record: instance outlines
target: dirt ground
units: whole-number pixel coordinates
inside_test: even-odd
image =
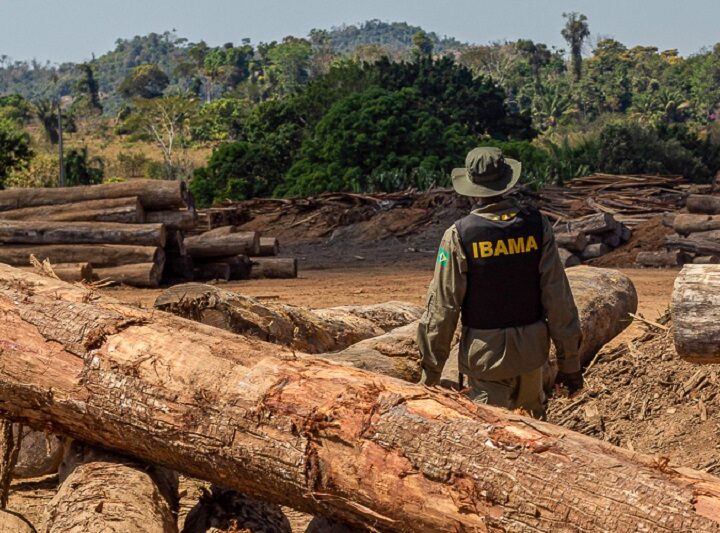
[[[407,261],[399,260],[395,263],[367,264],[364,258],[356,258],[341,268],[301,270],[298,278],[289,280],[253,280],[224,283],[222,287],[261,299],[270,299],[296,305],[318,308],[350,304],[371,304],[393,300],[422,304],[427,286],[432,276],[434,254],[411,253]],[[573,410],[574,399],[559,399],[551,410],[551,419],[578,430],[643,452],[670,455],[675,462],[683,463],[679,446],[692,437],[692,427],[677,421],[673,413],[700,415],[699,396],[691,394],[680,396],[693,404],[672,412],[674,399],[665,398],[654,407],[646,405],[642,414],[645,426],[652,425],[650,413],[661,413],[666,419],[662,426],[644,438],[637,421],[619,411],[614,418],[604,413],[622,408],[626,394],[602,392],[607,390],[608,380],[615,380],[614,367],[602,359],[597,365],[580,408]],[[643,269],[620,269],[632,278],[639,296],[639,313],[650,320],[656,321],[668,308],[676,271]],[[8,507],[24,515],[36,524],[40,524],[45,504],[53,495],[57,485],[57,475],[39,480],[28,480],[14,483]],[[151,308],[160,290],[150,290],[123,288],[106,288],[105,293],[126,302]],[[637,321],[606,348],[621,350],[646,329]],[[704,442],[708,453],[684,461],[689,466],[714,467],[715,444]],[[192,496],[197,494],[198,483],[187,479],[182,486],[187,495],[182,502],[182,514],[186,513],[196,500]],[[288,513],[295,531],[303,531],[308,519],[306,515]],[[664,350],[661,372],[671,373],[675,364]],[[646,391],[658,386],[652,382],[654,374],[643,374],[641,385]],[[715,422],[703,422],[710,428],[703,433],[705,440],[714,436]],[[626,366],[639,359],[635,348],[628,357],[636,358],[622,364]],[[642,399],[629,406],[634,412],[642,408]],[[647,355],[642,363],[652,367],[654,361]],[[667,335],[657,341],[667,348]],[[691,369],[683,367],[682,373],[684,381]],[[673,397],[682,394],[682,388]],[[704,401],[712,408],[706,396]],[[609,356],[606,361],[615,361]]]

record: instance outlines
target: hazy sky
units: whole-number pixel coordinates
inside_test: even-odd
[[[563,47],[560,33],[563,12],[578,11],[588,15],[592,36],[611,36],[628,45],[644,44],[657,46],[662,49],[678,48],[684,56],[720,41],[720,0],[367,0],[0,0],[0,55],[5,54],[15,59],[35,59],[55,62],[84,60],[112,49],[117,38],[175,29],[179,35],[194,41],[203,39],[212,46],[249,37],[253,42],[278,40],[287,35],[305,36],[310,29],[356,23],[375,18],[385,21],[403,21],[464,41],[479,43],[523,37]]]

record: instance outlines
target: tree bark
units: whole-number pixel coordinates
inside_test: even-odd
[[[711,255],[709,256],[698,256],[692,259],[692,264],[720,264],[720,256],[716,255]]]
[[[0,418],[0,510],[6,508],[8,503],[10,484],[12,480],[14,468],[17,463],[19,453],[22,442],[22,425],[14,424],[9,420],[4,418]]]
[[[584,232],[578,231],[574,231],[572,232],[559,232],[555,234],[555,239],[558,246],[560,247],[576,253],[580,253],[585,249],[588,244],[588,240]]]
[[[51,262],[51,267],[54,274],[63,281],[70,282],[93,281],[94,277],[93,269],[91,263],[64,263],[52,264]],[[36,267],[32,266],[30,267],[21,267],[27,270],[36,271]]]
[[[74,442],[66,454],[61,469],[61,486],[46,508],[46,533],[64,533],[74,531],[92,531],[112,533],[140,532],[155,533],[176,533],[178,530],[174,513],[177,509],[178,497],[178,483],[176,475],[165,470],[147,465],[137,460],[125,457],[80,443]]]
[[[565,268],[567,268],[581,264],[581,261],[579,257],[571,252],[563,248],[558,248],[558,250],[561,262]]]
[[[558,228],[559,232],[565,231],[572,232],[581,232],[587,234],[602,234],[614,231],[620,227],[620,223],[610,214],[606,213],[598,213],[570,221],[566,224],[562,225]]]
[[[93,200],[68,204],[50,205],[5,211],[0,215],[0,219],[7,220],[21,220],[58,221],[85,221],[108,222],[138,224],[146,222],[144,210],[137,197],[120,198]]]
[[[233,255],[251,255],[256,254],[259,249],[259,234],[256,232],[239,232],[225,235],[207,235],[207,233],[186,238],[185,245],[188,254],[195,258],[212,258],[225,257]]]
[[[612,250],[609,246],[601,242],[596,244],[589,244],[582,253],[580,257],[584,260],[587,260],[597,258],[602,256],[608,253]]]
[[[391,531],[545,531],[564,527],[587,531],[720,531],[720,479],[704,473],[658,463],[654,458],[621,449],[574,432],[499,409],[475,404],[458,394],[423,387],[320,360],[152,310],[139,309],[77,287],[0,265],[0,339],[0,410],[5,416],[38,425],[51,423],[56,430],[95,445],[101,445],[261,499],[345,521]]]
[[[681,250],[672,250],[670,251],[658,251],[640,252],[637,254],[636,261],[639,265],[650,267],[676,267],[684,264],[690,261],[690,257],[686,253]]]
[[[683,359],[698,363],[720,363],[720,265],[686,265],[675,280],[671,311],[672,315],[674,342],[677,353]]]
[[[259,256],[278,256],[280,248],[278,239],[274,237],[260,237],[260,243]]]
[[[235,333],[250,336],[310,353],[320,353],[340,350],[361,340],[380,335],[393,328],[418,319],[422,308],[396,302],[367,306],[349,306],[325,309],[312,310],[274,302],[261,302],[251,297],[203,284],[191,283],[170,287],[158,296],[154,304],[155,308]]]
[[[687,200],[686,206],[690,213],[701,214],[720,215],[720,196],[698,195],[690,195]]]
[[[32,525],[29,521],[19,514],[8,510],[0,510],[0,533],[37,533],[36,529]]]
[[[171,210],[149,211],[145,212],[145,222],[150,223],[160,223],[165,225],[168,230],[179,230],[186,231],[194,229],[197,221],[197,215],[195,211],[190,209],[184,209],[180,210]]]
[[[297,277],[297,259],[293,258],[263,257],[251,257],[252,267],[250,273],[250,279],[274,278],[284,279]]]
[[[694,233],[685,238],[677,235],[672,235],[666,236],[665,241],[666,247],[674,249],[678,249],[697,254],[704,255],[720,255],[720,230],[706,232]]]
[[[118,266],[114,267],[107,267],[94,269],[94,275],[97,280],[107,280],[123,284],[140,288],[157,288],[162,278],[164,264],[152,263],[138,263]]]
[[[703,232],[715,230],[720,230],[720,215],[685,214],[678,214],[674,221],[674,230],[681,235],[686,235],[699,232]]]
[[[166,231],[162,224],[126,224],[107,222],[54,222],[32,221],[10,221],[0,220],[0,243],[9,244],[119,244],[143,246],[165,246]]]
[[[34,255],[39,261],[49,260],[53,265],[67,263],[91,263],[95,268],[112,267],[128,264],[153,262],[159,264],[165,261],[165,253],[162,247],[123,245],[91,244],[79,244],[77,245],[0,245],[0,262],[14,266],[26,266],[30,264],[30,255]]]
[[[156,210],[186,207],[191,202],[185,182],[181,181],[149,180],[133,180],[125,182],[85,186],[57,188],[14,188],[0,191],[0,211],[5,211],[29,207],[75,203],[85,201],[133,197],[137,197],[142,205],[147,210]]]
[[[229,281],[231,276],[231,266],[226,262],[212,262],[208,263],[196,263],[194,269],[194,279],[199,280],[218,280]]]

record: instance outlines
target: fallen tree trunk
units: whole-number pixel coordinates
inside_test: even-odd
[[[19,514],[12,511],[0,509],[0,533],[38,533],[35,528],[26,518]]]
[[[166,235],[164,226],[160,224],[126,224],[106,222],[54,222],[32,221],[10,221],[0,220],[0,242],[11,244],[15,243],[24,244],[119,244],[164,247]]]
[[[686,214],[678,214],[674,220],[674,228],[677,233],[681,235],[686,235],[694,233],[716,230],[720,230],[720,215]]]
[[[93,281],[93,269],[91,263],[60,263],[56,264],[51,264],[52,271],[60,280],[68,282]],[[30,267],[22,267],[27,270],[36,271],[38,267],[32,266]]]
[[[181,210],[171,210],[149,211],[145,212],[145,222],[150,223],[157,223],[164,224],[168,230],[180,230],[185,231],[194,229],[197,219],[196,211],[189,209],[183,209]]]
[[[88,221],[139,224],[145,222],[145,212],[137,197],[120,198],[93,200],[68,204],[51,205],[19,209],[1,212],[0,219],[11,220],[68,221]]]
[[[137,460],[125,457],[74,441],[65,456],[60,473],[61,486],[46,508],[45,533],[64,533],[72,531],[100,531],[110,533],[142,532],[153,533],[174,533],[178,531],[175,516],[178,500],[178,481],[176,475],[164,469],[149,466]]]
[[[558,246],[560,247],[576,253],[580,253],[585,249],[588,244],[588,240],[584,232],[578,231],[574,231],[572,232],[559,232],[555,234],[555,239]]]
[[[671,309],[675,349],[681,358],[695,363],[720,363],[720,265],[686,265],[675,280]]]
[[[706,232],[694,233],[685,238],[677,235],[670,235],[665,237],[665,245],[669,248],[682,250],[696,254],[705,255],[720,255],[720,230]]]
[[[85,186],[50,188],[13,188],[0,191],[0,211],[5,211],[23,208],[50,205],[68,204],[86,201],[133,197],[137,197],[142,205],[147,210],[155,210],[185,207],[189,205],[190,199],[185,182],[181,181],[157,180],[132,180],[132,181]]]
[[[26,266],[30,264],[30,256],[34,255],[40,262],[47,260],[52,264],[75,263],[90,263],[95,267],[110,267],[128,264],[154,262],[160,264],[165,260],[165,253],[162,247],[125,245],[87,244],[79,244],[77,245],[0,245],[0,262],[14,266]]]
[[[95,445],[103,445],[261,499],[349,522],[392,531],[521,530],[545,531],[565,526],[585,531],[720,531],[720,480],[705,473],[658,464],[656,460],[543,422],[472,402],[458,394],[434,390],[287,351],[275,345],[248,339],[153,310],[138,309],[76,287],[0,265],[0,340],[0,413],[35,426],[51,423],[58,431]]]
[[[677,249],[676,250],[666,251],[658,251],[640,252],[637,254],[636,261],[639,265],[650,267],[676,267],[684,264],[690,261],[692,259],[686,253],[681,250]]]
[[[259,256],[278,256],[280,248],[278,239],[274,237],[260,237],[260,241]]]
[[[138,263],[113,267],[109,267],[94,269],[94,275],[97,280],[105,280],[141,288],[157,288],[162,278],[164,264],[152,263]]]
[[[581,260],[578,256],[563,248],[558,248],[558,251],[561,262],[564,267],[567,268],[581,264]]]
[[[235,255],[252,255],[257,253],[259,249],[259,234],[256,232],[239,232],[222,235],[209,235],[206,233],[186,238],[185,245],[188,254],[195,258],[212,258],[225,257]]]
[[[720,256],[714,255],[716,256],[698,256],[692,259],[692,264],[720,264]]]
[[[275,302],[261,302],[251,297],[203,284],[192,283],[169,287],[155,301],[155,308],[232,332],[250,336],[310,353],[320,353],[340,350],[361,340],[380,335],[393,328],[415,320],[420,316],[421,308],[396,302],[367,306],[348,306],[335,308],[312,310]]]
[[[251,257],[251,264],[250,279],[274,278],[281,279],[297,278],[297,259],[293,258],[263,257]]]
[[[690,195],[687,200],[686,206],[690,213],[694,213],[716,215],[720,215],[720,196],[698,195]]]

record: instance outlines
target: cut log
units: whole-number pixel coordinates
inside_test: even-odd
[[[638,252],[636,259],[636,263],[643,266],[650,267],[675,267],[680,266],[690,261],[691,259],[684,251],[675,249],[677,250],[663,251],[658,251]]]
[[[713,230],[720,230],[720,215],[686,214],[678,214],[674,221],[674,230],[681,235],[687,235],[692,233],[712,231]]]
[[[603,238],[603,243],[612,249],[617,248],[621,243],[621,238],[619,234],[612,233]]]
[[[565,225],[570,232],[581,232],[587,234],[602,234],[615,231],[620,225],[611,214],[605,213],[599,213],[573,220]]]
[[[671,310],[673,326],[674,343],[678,355],[685,360],[698,363],[720,363],[720,265],[686,265],[675,280]]]
[[[596,244],[589,244],[582,253],[580,257],[584,260],[587,260],[597,258],[602,256],[610,252],[611,248],[607,245],[601,242]]]
[[[251,257],[252,266],[250,274],[250,279],[275,278],[282,279],[297,278],[297,259],[293,258],[263,257]]]
[[[16,266],[26,266],[30,264],[30,256],[34,255],[40,262],[47,260],[52,264],[75,263],[89,262],[95,267],[107,267],[138,263],[162,263],[166,257],[163,249],[159,247],[123,245],[87,244],[78,245],[0,245],[0,263]]]
[[[94,275],[97,280],[104,281],[109,281],[140,288],[157,288],[162,278],[164,264],[152,263],[139,263],[110,267],[98,268],[94,269]]]
[[[698,256],[692,259],[692,264],[720,264],[720,256],[714,255],[710,255],[708,256]]]
[[[623,243],[627,242],[631,239],[632,235],[632,230],[627,226],[623,224],[621,229],[620,238],[621,242]]]
[[[314,310],[273,302],[261,302],[251,297],[203,284],[191,283],[168,288],[157,298],[154,305],[158,309],[229,331],[287,346],[310,353],[319,353],[340,350],[358,341],[379,335],[399,325],[403,325],[419,318],[422,308],[397,302],[365,306],[349,306]]]
[[[588,244],[588,241],[585,233],[578,231],[562,233],[555,233],[555,239],[558,246],[559,247],[566,249],[570,251],[579,253],[583,251]]]
[[[259,247],[259,234],[256,232],[238,232],[225,235],[207,235],[207,233],[186,238],[185,243],[188,254],[195,258],[212,258],[225,257],[233,255],[250,255],[257,254]]]
[[[187,255],[187,250],[184,243],[184,233],[180,230],[169,230],[167,233],[166,245],[165,247],[166,251],[170,251],[175,252],[181,255]]]
[[[260,237],[260,243],[259,256],[277,256],[280,250],[279,243],[278,239],[274,237]]]
[[[184,209],[180,210],[171,210],[149,211],[145,212],[145,222],[150,223],[157,223],[164,224],[168,230],[180,230],[185,231],[194,229],[197,219],[197,215],[195,211],[191,209]]]
[[[176,475],[166,470],[149,466],[139,461],[79,443],[74,442],[66,454],[60,472],[61,487],[46,507],[46,533],[59,533],[89,531],[115,533],[137,532],[158,533],[174,533],[178,531],[175,516],[178,500],[178,481]]]
[[[720,196],[700,195],[690,195],[687,200],[687,208],[690,213],[720,215]]]
[[[565,268],[567,268],[578,265],[582,262],[578,256],[563,248],[558,248],[558,251],[561,262]]]
[[[662,216],[662,225],[674,229],[674,221],[676,217],[679,214],[676,212],[664,212]]]
[[[35,425],[51,423],[59,431],[94,445],[102,445],[260,499],[346,522],[392,531],[552,530],[564,527],[586,531],[720,531],[720,478],[668,464],[658,468],[656,459],[501,409],[475,404],[457,393],[431,389],[313,358],[159,312],[132,307],[81,288],[0,265],[0,337],[5,341],[0,356],[0,410],[4,416]]]
[[[91,263],[59,263],[57,264],[51,264],[52,271],[60,279],[67,282],[93,281],[94,277],[93,269]],[[37,267],[31,266],[33,267],[22,267],[25,269],[35,271]]]
[[[174,283],[182,283],[194,281],[194,262],[191,256],[186,255],[182,255],[177,252],[166,252],[166,259],[164,264],[163,277],[163,282]]]
[[[720,255],[720,230],[690,234],[687,238],[676,235],[669,235],[665,237],[665,244],[667,248],[678,249],[700,255]]]
[[[195,264],[194,271],[194,279],[206,281],[217,280],[229,281],[231,276],[231,266],[226,262],[213,262],[207,263]]]
[[[38,533],[30,522],[21,515],[13,511],[5,509],[0,509],[0,533]]]
[[[25,427],[22,429],[23,433],[17,462],[13,470],[13,477],[22,479],[35,478],[56,473],[63,459],[66,439],[61,437]],[[19,426],[14,429],[19,432]]]
[[[107,222],[54,222],[32,221],[12,221],[0,220],[0,243],[13,244],[122,244],[149,246],[165,246],[166,233],[163,224],[126,224]]]
[[[13,188],[0,191],[0,211],[7,211],[21,208],[74,203],[85,201],[133,197],[137,197],[142,205],[147,210],[156,210],[186,207],[191,200],[189,196],[185,182],[179,181],[151,180],[133,180],[124,182],[85,186],[57,188]]]
[[[15,220],[64,221],[89,221],[139,224],[145,222],[145,212],[137,197],[128,197],[85,201],[68,204],[51,205],[3,211],[0,218],[4,220]]]

